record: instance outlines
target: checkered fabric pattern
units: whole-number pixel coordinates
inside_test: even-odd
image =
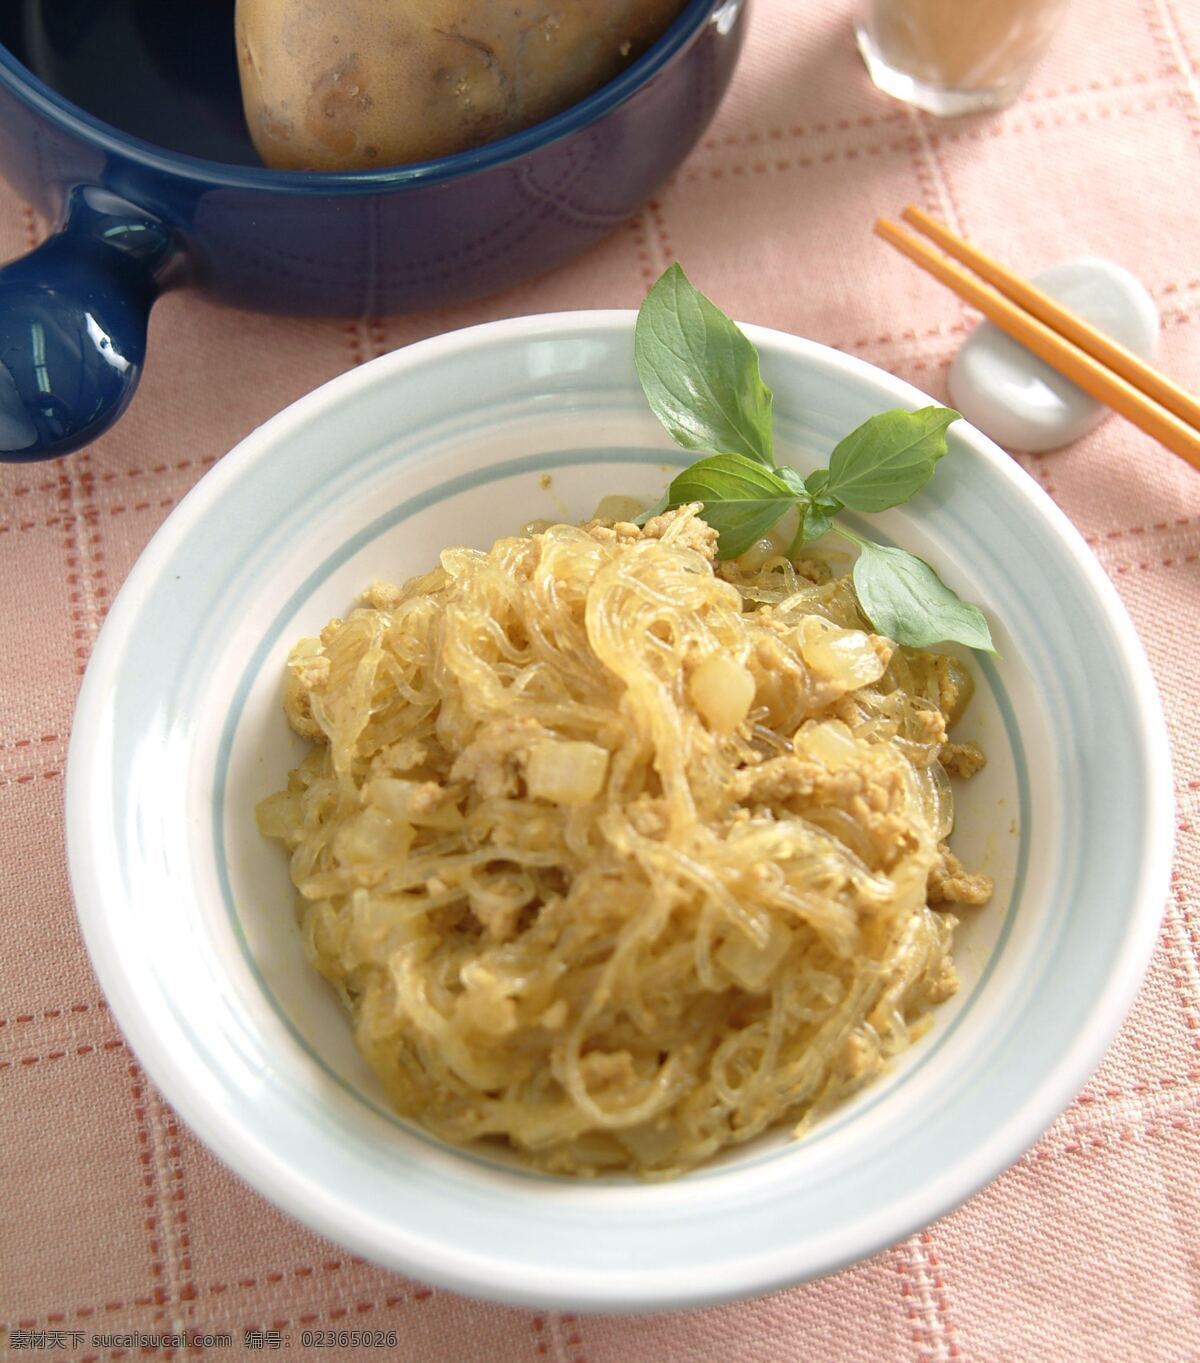
[[[842,347],[945,399],[945,370],[975,315],[871,236],[873,219],[915,200],[1025,274],[1075,254],[1108,255],[1141,276],[1163,312],[1162,367],[1189,388],[1200,388],[1200,12],[1196,0],[1074,0],[1065,28],[1019,104],[997,115],[942,124],[889,101],[870,87],[853,46],[847,0],[755,0],[745,58],[711,133],[652,204],[586,258],[499,298],[436,313],[347,323],[244,316],[183,292],[163,299],[152,316],[149,369],[130,411],[111,435],[63,462],[0,469],[0,828],[0,1314],[9,1358],[40,1338],[39,1357],[114,1358],[139,1351],[92,1344],[99,1332],[230,1329],[243,1352],[243,1331],[281,1332],[298,1358],[302,1328],[395,1330],[399,1343],[385,1355],[423,1363],[1082,1363],[1200,1359],[1200,682],[1200,476],[1116,417],[1069,450],[1019,460],[1080,528],[1119,590],[1147,646],[1167,710],[1177,779],[1177,864],[1157,951],[1133,1013],[1096,1076],[1028,1156],[960,1209],[902,1243],[836,1276],[756,1301],[692,1313],[633,1318],[583,1318],[482,1305],[377,1268],[300,1227],[244,1186],[194,1139],[145,1076],[110,1014],[82,947],[67,882],[63,841],[63,769],[76,689],[109,604],[154,529],[196,480],[257,423],[339,371],[424,336],[487,319],[548,310],[637,305],[647,286],[674,257],[731,314]],[[0,258],[24,253],[49,229],[9,191],[0,189]],[[313,1349],[324,1360],[364,1356],[361,1348]]]

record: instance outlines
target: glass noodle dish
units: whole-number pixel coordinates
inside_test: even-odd
[[[990,648],[985,617],[945,588],[928,564],[837,526],[839,509],[876,510],[905,499],[932,474],[954,414],[939,408],[875,417],[832,451],[829,468],[805,480],[772,460],[769,397],[747,339],[672,266],[639,312],[636,361],[650,404],[682,444],[719,452],[678,475],[659,507],[534,528],[499,539],[490,549],[447,548],[434,569],[401,585],[373,582],[355,609],[291,651],[285,713],[312,746],[283,789],[258,806],[260,831],[287,844],[306,953],[346,1004],[358,1046],[399,1112],[451,1142],[502,1141],[536,1167],[561,1174],[673,1176],[784,1121],[797,1132],[861,1087],[929,1025],[931,1009],[955,991],[950,906],[986,903],[991,882],[962,868],[946,844],[954,822],[951,777],[972,775],[984,754],[946,736],[972,694],[968,669],[927,646],[944,638]],[[828,544],[837,531],[859,551],[855,562]]]

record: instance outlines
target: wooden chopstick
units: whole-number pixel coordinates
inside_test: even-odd
[[[894,222],[882,218],[875,223],[876,233],[959,295],[1019,343],[1092,396],[1118,412],[1196,468],[1200,470],[1200,432],[1163,403],[1147,395],[1140,387],[1002,293]],[[997,265],[998,270],[1021,283],[1026,283]],[[1093,331],[1082,319],[1074,318],[1079,327]],[[1164,386],[1175,388],[1164,376],[1156,375]],[[975,249],[962,244],[972,256]],[[1036,293],[1031,284],[1024,287]]]
[[[1021,277],[913,204],[903,210],[903,218],[936,243],[949,255],[963,263],[1023,308],[1192,426],[1200,429],[1200,402],[1134,353],[1107,336],[1029,281]]]

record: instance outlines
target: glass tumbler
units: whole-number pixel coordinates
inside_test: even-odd
[[[1065,12],[1068,0],[858,0],[855,26],[858,45],[874,83],[886,93],[937,115],[950,116],[1002,108],[1015,100],[1048,45]]]

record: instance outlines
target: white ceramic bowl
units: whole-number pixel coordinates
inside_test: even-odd
[[[281,784],[300,749],[280,715],[282,665],[290,643],[342,612],[374,576],[401,578],[430,566],[444,545],[488,542],[537,516],[583,518],[606,492],[658,495],[669,469],[687,462],[648,413],[632,368],[633,313],[601,312],[526,318],[449,334],[389,355],[326,384],[253,433],[206,476],[168,519],[129,577],[100,636],[80,697],[69,756],[67,808],[71,874],[84,936],[114,1013],[147,1071],[202,1140],[263,1194],[309,1225],[376,1261],[467,1293],[540,1306],[617,1310],[677,1307],[746,1296],[831,1271],[900,1238],[956,1205],[1023,1153],[1085,1082],[1126,1011],[1149,955],[1168,879],[1171,794],[1163,722],[1145,657],[1115,593],[1068,520],[1004,453],[960,423],[932,485],[905,507],[871,519],[871,530],[929,558],[953,586],[988,609],[1001,658],[976,660],[980,684],[968,725],[990,754],[987,770],[963,789],[956,846],[998,881],[992,905],[965,913],[958,958],[964,986],[891,1073],[795,1143],[776,1135],[673,1183],[570,1182],[444,1145],[391,1116],[327,988],[303,962],[283,856],[254,832],[253,804]],[[904,383],[846,355],[772,331],[748,327],[775,395],[777,449],[803,469],[822,463],[835,441],[875,410],[929,401]]]

